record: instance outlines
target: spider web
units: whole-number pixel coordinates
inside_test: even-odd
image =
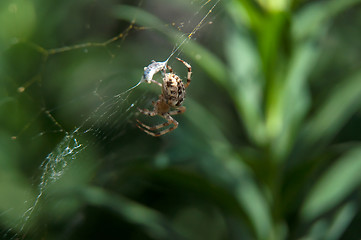
[[[11,137],[12,141],[40,141],[48,135],[58,135],[58,141],[52,149],[46,153],[45,159],[40,162],[38,180],[31,180],[37,184],[31,188],[25,188],[19,201],[24,201],[19,208],[9,206],[6,210],[0,208],[0,219],[4,220],[7,230],[2,233],[3,239],[14,239],[25,238],[41,208],[41,202],[46,201],[45,194],[50,185],[62,179],[74,161],[83,158],[92,153],[92,147],[101,145],[105,142],[115,142],[123,138],[129,130],[133,134],[145,134],[134,127],[137,108],[146,106],[155,97],[148,84],[142,82],[143,67],[151,63],[151,60],[168,62],[182,53],[188,42],[195,39],[200,29],[209,24],[215,16],[213,12],[220,0],[197,0],[187,3],[196,10],[185,15],[175,11],[179,15],[169,17],[168,11],[171,5],[167,6],[165,1],[140,1],[136,6],[132,7],[132,16],[124,17],[128,22],[119,33],[105,41],[94,41],[77,44],[70,44],[55,48],[48,48],[35,42],[15,38],[9,48],[19,45],[27,51],[36,51],[41,61],[41,66],[29,80],[19,83],[10,81],[11,85],[17,87],[13,98],[20,102],[28,101],[33,105],[29,111],[34,113],[32,118],[26,121],[21,129],[15,130],[15,134]],[[84,58],[85,54],[89,62],[78,63],[79,72],[75,71],[74,82],[56,76],[51,70],[69,57]],[[59,103],[50,103],[46,100],[49,93],[41,92],[49,80],[55,89],[58,84],[69,84],[68,95]],[[120,55],[126,54],[130,56],[139,54],[145,52],[151,55],[138,57],[142,60],[142,65],[133,66],[121,60]],[[140,19],[147,11],[164,21],[154,26],[146,26]],[[75,126],[65,124],[62,116],[64,112],[78,116],[78,120]],[[139,48],[133,48],[128,45],[128,39],[137,37],[146,39]],[[85,74],[89,68],[103,68],[97,76]],[[158,33],[164,31],[173,32],[169,39],[171,43]],[[34,126],[39,119],[44,122],[45,126],[40,128]],[[143,51],[154,48],[163,52]],[[99,59],[91,59],[91,56],[102,57]],[[114,71],[114,66],[118,66],[119,71]],[[130,69],[133,74],[129,74]]]

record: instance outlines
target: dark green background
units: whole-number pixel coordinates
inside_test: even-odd
[[[124,92],[139,82],[144,67],[153,60],[164,61],[173,50],[207,13],[216,1],[147,0],[141,1],[91,1],[1,0],[0,8],[0,239],[329,239],[361,239],[360,189],[361,177],[361,6],[359,0],[221,0],[193,36],[193,40],[186,42],[169,62],[178,75],[185,79],[187,69],[173,58],[177,56],[192,64],[193,75],[185,103],[187,112],[175,117],[180,124],[178,129],[159,138],[149,136],[135,127],[136,117],[150,125],[159,123],[163,120],[138,115],[136,108],[149,108],[160,92],[158,87],[143,83],[132,91]]]

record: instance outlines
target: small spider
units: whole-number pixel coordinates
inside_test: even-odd
[[[141,113],[150,116],[154,116],[158,115],[164,118],[167,122],[157,125],[152,127],[144,124],[137,119],[137,127],[148,134],[152,136],[157,137],[165,134],[172,131],[178,127],[178,122],[170,115],[175,115],[180,114],[185,112],[186,108],[183,106],[181,106],[184,100],[185,96],[185,90],[189,85],[191,81],[191,65],[184,61],[178,58],[175,58],[184,64],[188,69],[187,82],[185,85],[182,80],[182,79],[173,72],[172,68],[168,65],[169,72],[168,74],[164,68],[164,75],[162,84],[152,79],[147,81],[158,85],[162,88],[162,92],[157,101],[152,103],[154,107],[153,111],[146,109],[138,109]],[[173,124],[173,126],[167,129],[165,129],[157,133],[153,132],[154,131],[170,125]]]

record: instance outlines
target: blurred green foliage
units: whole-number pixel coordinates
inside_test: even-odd
[[[221,0],[204,24],[196,34],[197,39],[186,42],[181,48],[181,57],[193,66],[193,75],[185,104],[187,110],[184,115],[174,117],[181,123],[177,130],[159,138],[153,138],[135,128],[136,107],[144,108],[159,95],[159,89],[143,84],[130,93],[117,96],[137,83],[145,66],[152,60],[163,60],[170,54],[170,50],[185,39],[175,26],[188,22],[192,29],[217,1],[167,1],[163,0],[141,1],[88,1],[2,0],[0,5],[0,235],[2,239],[300,239],[360,239],[361,209],[361,110],[361,0]],[[170,64],[183,77],[186,72],[185,67],[171,60]]]

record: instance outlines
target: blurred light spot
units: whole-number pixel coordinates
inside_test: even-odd
[[[7,44],[13,44],[13,41],[15,38],[17,43],[18,39],[26,39],[32,32],[35,26],[36,22],[36,15],[34,6],[31,1],[20,0],[16,3],[10,3],[4,8],[0,9],[0,40],[5,39]]]
[[[21,93],[25,91],[25,87],[21,86],[23,87],[20,87],[16,90]]]
[[[18,7],[17,4],[10,4],[8,8],[9,12],[12,13],[16,13],[18,11]]]

